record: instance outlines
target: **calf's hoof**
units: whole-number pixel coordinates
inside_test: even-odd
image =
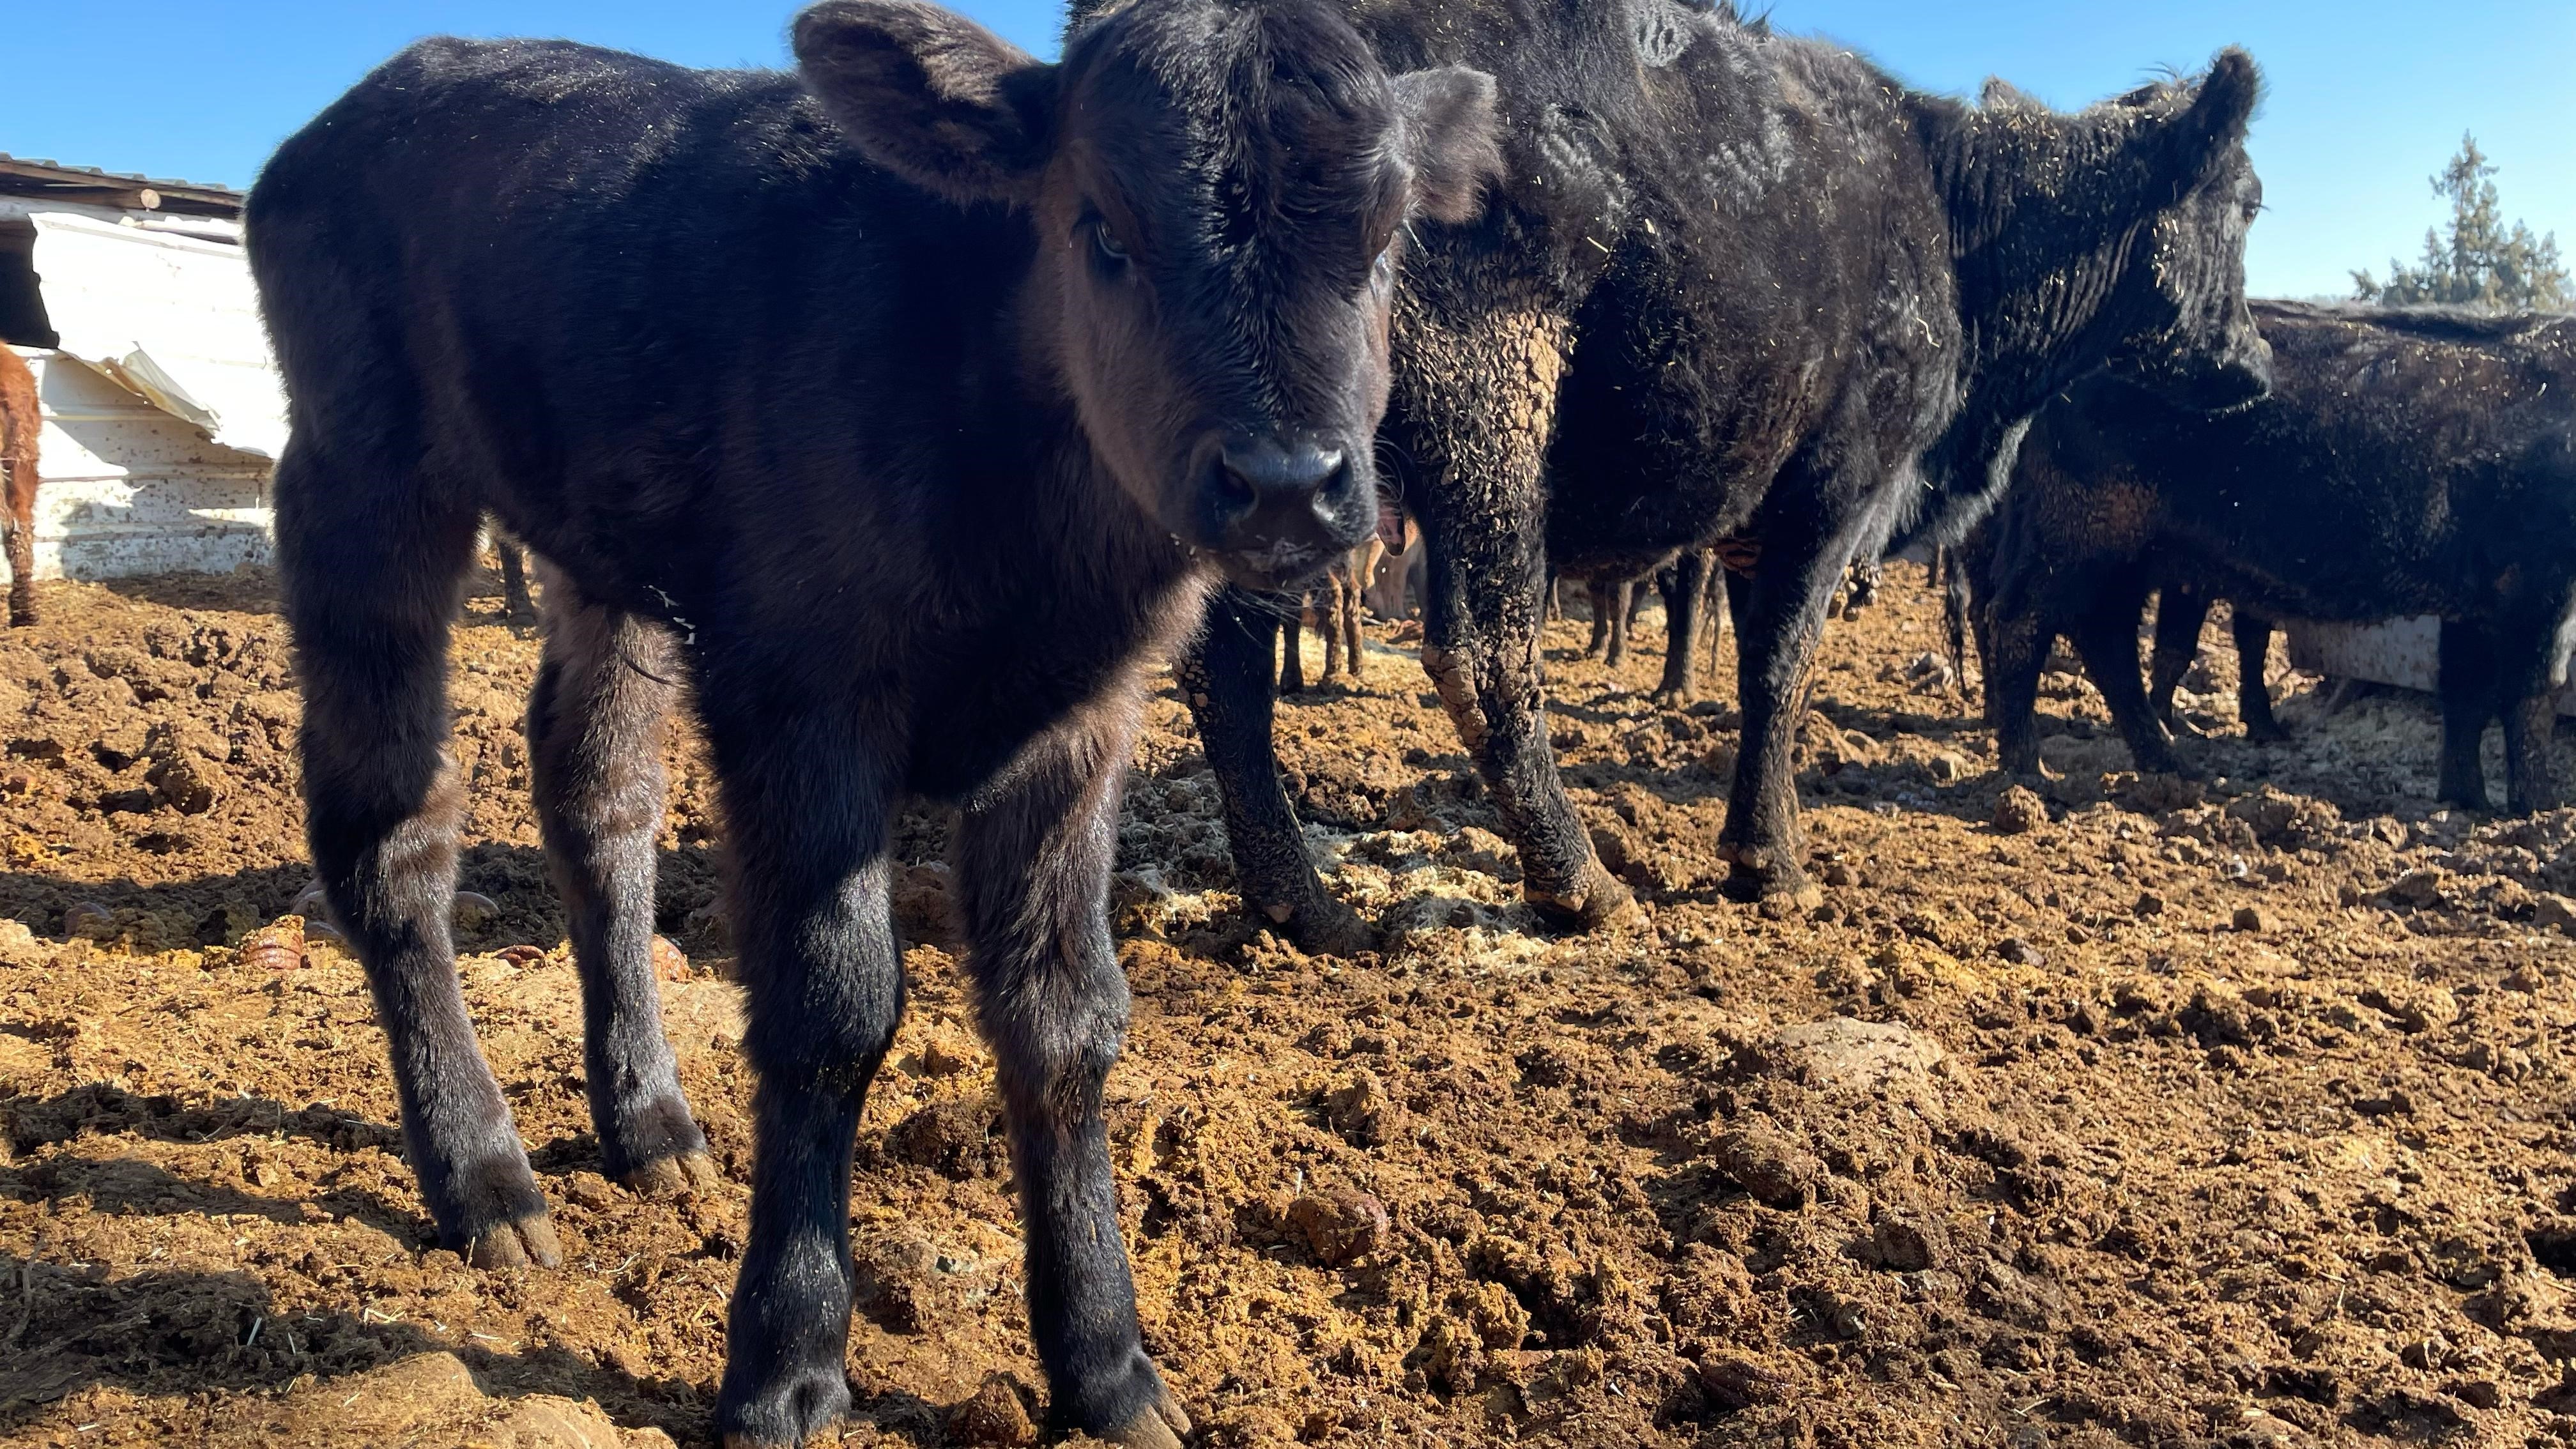
[[[2276,721],[2270,720],[2246,722],[2246,736],[2249,741],[2268,744],[2286,744],[2291,738],[2289,732]]]
[[[1167,1387],[1157,1366],[1140,1346],[1104,1352],[1105,1366],[1061,1371],[1052,1386],[1054,1428],[1078,1430],[1128,1449],[1181,1449],[1183,1437],[1191,1432],[1192,1422]]]
[[[1589,932],[1637,923],[1644,918],[1631,889],[1594,859],[1587,862],[1581,880],[1571,889],[1551,892],[1534,882],[1525,886],[1524,897],[1550,926],[1562,931]]]
[[[721,1175],[707,1153],[697,1150],[642,1163],[624,1175],[621,1181],[640,1197],[650,1200],[674,1199],[712,1192],[721,1184]]]
[[[1263,908],[1263,916],[1300,951],[1310,955],[1348,957],[1378,946],[1377,934],[1354,910],[1333,897],[1321,894],[1300,905],[1275,905]]]
[[[1728,893],[1758,906],[1767,917],[1784,918],[1793,913],[1812,912],[1824,904],[1824,892],[1793,859],[1775,848],[1721,845],[1721,856],[1732,863]]]
[[[718,1411],[724,1449],[800,1449],[809,1445],[837,1442],[837,1427],[849,1412],[852,1394],[839,1354],[827,1363],[818,1361],[784,1371],[775,1382],[736,1396],[731,1365]]]
[[[497,1224],[476,1233],[466,1246],[465,1261],[479,1269],[520,1269],[532,1267],[559,1268],[563,1259],[560,1244],[546,1213]]]
[[[1684,709],[1694,704],[1700,699],[1700,692],[1694,688],[1661,688],[1650,694],[1650,703],[1661,709]]]
[[[1103,1431],[1100,1437],[1129,1449],[1182,1449],[1183,1439],[1192,1429],[1191,1419],[1165,1387],[1156,1401],[1121,1424]]]

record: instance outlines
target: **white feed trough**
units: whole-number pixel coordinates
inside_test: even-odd
[[[2433,616],[2421,616],[2373,624],[2297,623],[2286,626],[2291,664],[2298,668],[2335,677],[2353,679],[2431,693],[2438,685],[2440,622]],[[2566,681],[2566,660],[2560,659],[2558,709],[2562,715],[2576,715],[2576,686]]]

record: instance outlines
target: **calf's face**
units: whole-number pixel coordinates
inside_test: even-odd
[[[1034,272],[1023,295],[1029,339],[1072,400],[1095,455],[1139,506],[1239,584],[1280,588],[1311,580],[1376,524],[1374,436],[1387,399],[1390,301],[1409,218],[1454,221],[1472,215],[1499,164],[1490,78],[1456,67],[1389,77],[1348,24],[1313,0],[1139,0],[1108,8],[1072,34],[1062,64],[1039,64],[968,22],[918,0],[829,0],[799,18],[795,44],[804,75],[866,155],[916,183],[960,201],[999,201],[1025,212],[1037,236]]]
[[[2150,236],[2147,265],[2134,271],[2134,284],[2148,293],[2139,310],[2153,322],[2132,337],[2114,364],[2188,406],[2220,411],[2268,394],[2272,380],[2270,349],[2257,330],[2246,301],[2244,256],[2249,228],[2262,207],[2262,189],[2245,149],[2246,136],[2261,84],[2253,63],[2241,50],[2223,52],[2188,104],[2149,130],[2157,171],[2175,199],[2160,211]]]

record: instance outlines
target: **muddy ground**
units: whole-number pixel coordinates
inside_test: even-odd
[[[1723,897],[1713,852],[1735,737],[1727,708],[1654,709],[1655,615],[1622,670],[1579,661],[1580,622],[1550,635],[1555,737],[1578,803],[1652,924],[1614,938],[1549,938],[1517,902],[1517,868],[1397,627],[1377,629],[1365,687],[1333,686],[1282,708],[1282,754],[1336,888],[1385,928],[1380,953],[1312,960],[1251,929],[1232,894],[1213,788],[1176,698],[1157,697],[1126,805],[1117,906],[1137,1019],[1110,1096],[1148,1340],[1212,1445],[2540,1444],[2576,1441],[2576,1173],[2564,1032],[2576,1015],[2576,813],[2502,822],[2432,808],[2433,713],[2419,700],[2368,697],[2329,714],[2315,679],[2281,678],[2292,746],[2247,744],[2225,693],[2189,698],[2206,782],[2134,777],[2087,688],[2052,677],[2047,782],[2008,801],[1972,708],[1944,679],[1920,571],[1899,570],[1873,612],[1832,626],[1800,783],[1829,900],[1813,918],[1777,919]],[[436,1249],[400,1151],[387,1069],[358,968],[324,940],[303,956],[238,949],[304,887],[291,743],[298,703],[266,578],[50,586],[50,622],[0,641],[0,1268],[0,1444],[705,1444],[744,1216],[748,1140],[707,776],[677,743],[661,905],[669,1031],[728,1182],[693,1202],[644,1202],[601,1179],[583,1105],[577,993],[528,810],[518,716],[536,648],[476,598],[457,650],[458,755],[474,784],[464,982],[564,1238],[564,1270],[481,1273]],[[985,1059],[939,929],[938,820],[904,828],[914,1009],[866,1117],[852,1224],[866,1292],[848,1363],[861,1403],[847,1443],[1027,1443],[1044,1394],[1024,1335],[1014,1213]],[[2234,675],[2216,626],[2205,682]]]

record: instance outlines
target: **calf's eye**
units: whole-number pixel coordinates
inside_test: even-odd
[[[1092,239],[1096,250],[1104,261],[1114,264],[1126,262],[1129,255],[1125,247],[1118,241],[1105,218],[1094,222],[1092,228]]]

